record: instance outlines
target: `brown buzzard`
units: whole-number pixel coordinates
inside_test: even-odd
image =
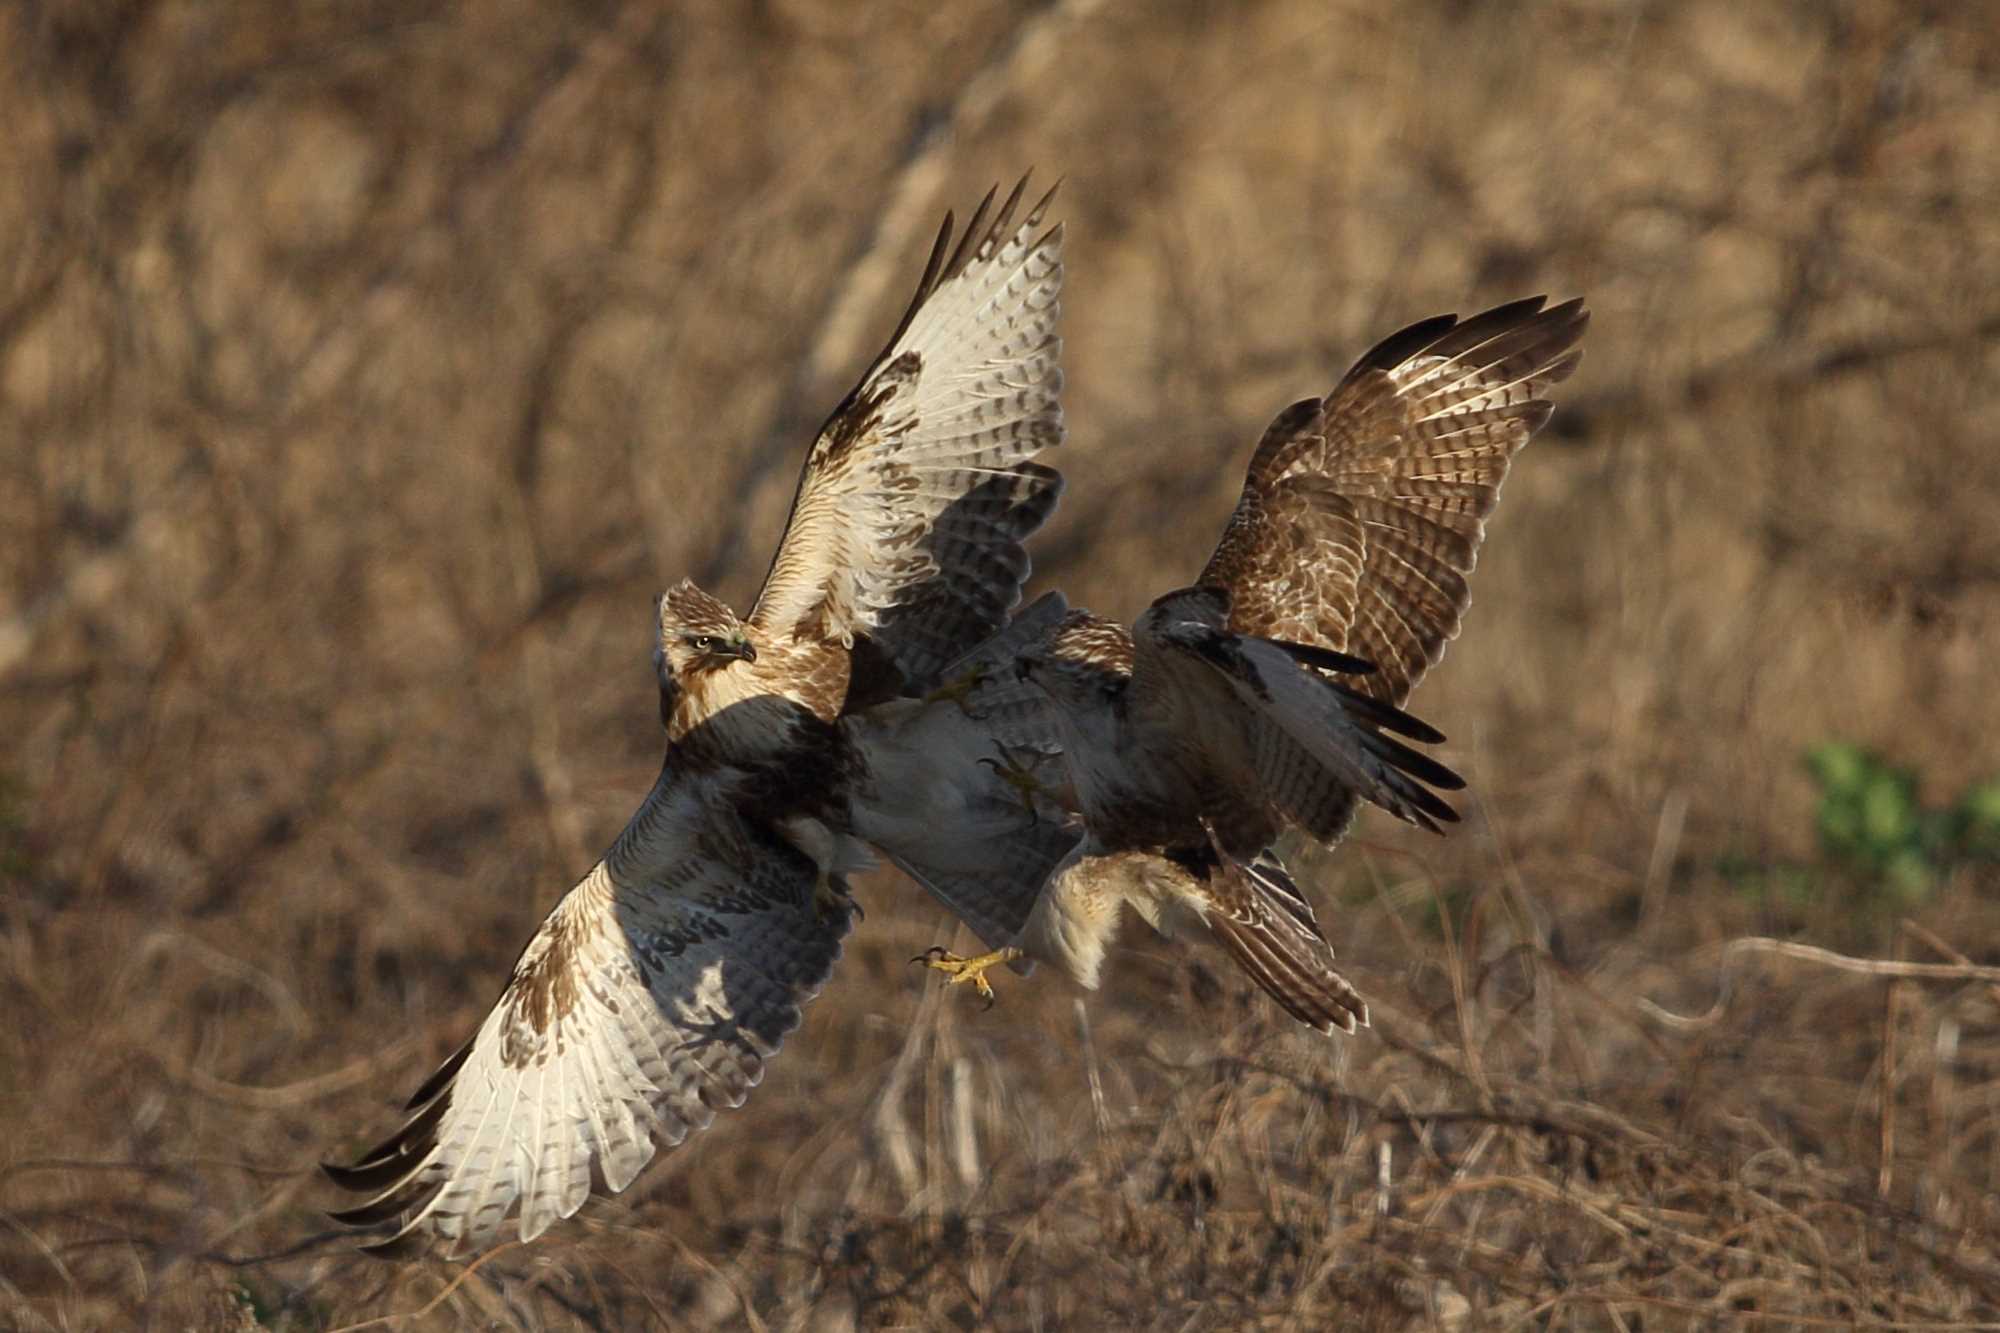
[[[1330,844],[1344,834],[1361,799],[1429,829],[1457,815],[1425,787],[1462,787],[1452,772],[1393,738],[1440,742],[1442,735],[1399,710],[1412,688],[1458,632],[1484,524],[1513,456],[1551,414],[1545,392],[1575,369],[1587,316],[1578,300],[1546,309],[1540,297],[1499,307],[1462,322],[1448,315],[1407,327],[1363,356],[1328,396],[1288,407],[1265,433],[1222,541],[1195,586],[1158,599],[1132,630],[1077,611],[1018,663],[1053,704],[1072,800],[1087,833],[1043,888],[1021,934],[975,960],[937,954],[931,964],[987,990],[982,971],[1002,959],[1045,958],[1092,987],[1126,902],[1160,930],[1204,924],[1257,982],[1299,1020],[1328,1032],[1368,1022],[1367,1005],[1339,973],[1311,909],[1269,848],[1287,830]]]

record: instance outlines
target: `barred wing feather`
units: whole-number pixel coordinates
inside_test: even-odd
[[[1391,704],[1400,704],[1455,637],[1470,599],[1467,580],[1512,458],[1552,413],[1546,391],[1575,370],[1588,317],[1580,300],[1549,307],[1539,297],[1498,307],[1461,322],[1454,315],[1425,320],[1389,337],[1361,358],[1327,397],[1294,403],[1273,422],[1253,456],[1243,495],[1200,582],[1225,588],[1235,596],[1231,627],[1239,632],[1342,650],[1375,663],[1379,670],[1356,687]]]
[[[993,195],[988,196],[954,250],[948,216],[914,300],[886,350],[825,425],[807,458],[786,531],[751,619],[763,634],[849,643],[865,637],[906,682],[924,679],[1004,624],[1030,569],[1022,543],[1052,512],[1061,488],[1060,474],[1031,460],[1062,440],[1060,342],[1055,333],[1062,275],[1060,225],[1037,236],[1051,199],[1046,196],[1015,225],[1025,179],[987,223]]]
[[[741,1105],[839,956],[847,920],[830,921],[814,903],[815,867],[804,855],[735,815],[730,792],[667,774],[608,854],[554,909],[521,955],[503,995],[474,1036],[411,1100],[409,1121],[353,1165],[325,1167],[335,1184],[373,1197],[335,1218],[358,1226],[394,1222],[394,1233],[370,1248],[390,1255],[415,1252],[436,1236],[452,1253],[486,1247],[516,1215],[523,1241],[576,1212],[595,1189],[622,1191],[655,1153],[708,1126],[717,1110]]]

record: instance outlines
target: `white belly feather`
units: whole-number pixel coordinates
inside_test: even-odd
[[[1170,860],[1149,852],[1093,853],[1086,842],[1054,871],[1022,930],[1019,945],[1029,957],[1055,965],[1088,989],[1098,987],[1105,952],[1117,933],[1123,906],[1128,903],[1155,929],[1167,937],[1205,923],[1206,900],[1190,873]]]

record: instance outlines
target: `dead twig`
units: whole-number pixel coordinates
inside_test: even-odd
[[[1716,1001],[1705,1013],[1693,1016],[1678,1014],[1643,996],[1636,1000],[1641,1010],[1662,1024],[1680,1031],[1698,1031],[1713,1025],[1725,1014],[1734,991],[1734,962],[1743,955],[1758,953],[1773,954],[1858,974],[1889,979],[1956,982],[1975,981],[2000,984],[2000,967],[1969,964],[1937,964],[1851,957],[1815,946],[1761,937],[1742,937],[1722,945],[1721,990]]]

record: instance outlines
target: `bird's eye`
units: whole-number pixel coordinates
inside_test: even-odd
[[[692,639],[693,646],[699,651],[711,651],[716,645],[717,641],[715,637],[710,635],[697,635]]]

